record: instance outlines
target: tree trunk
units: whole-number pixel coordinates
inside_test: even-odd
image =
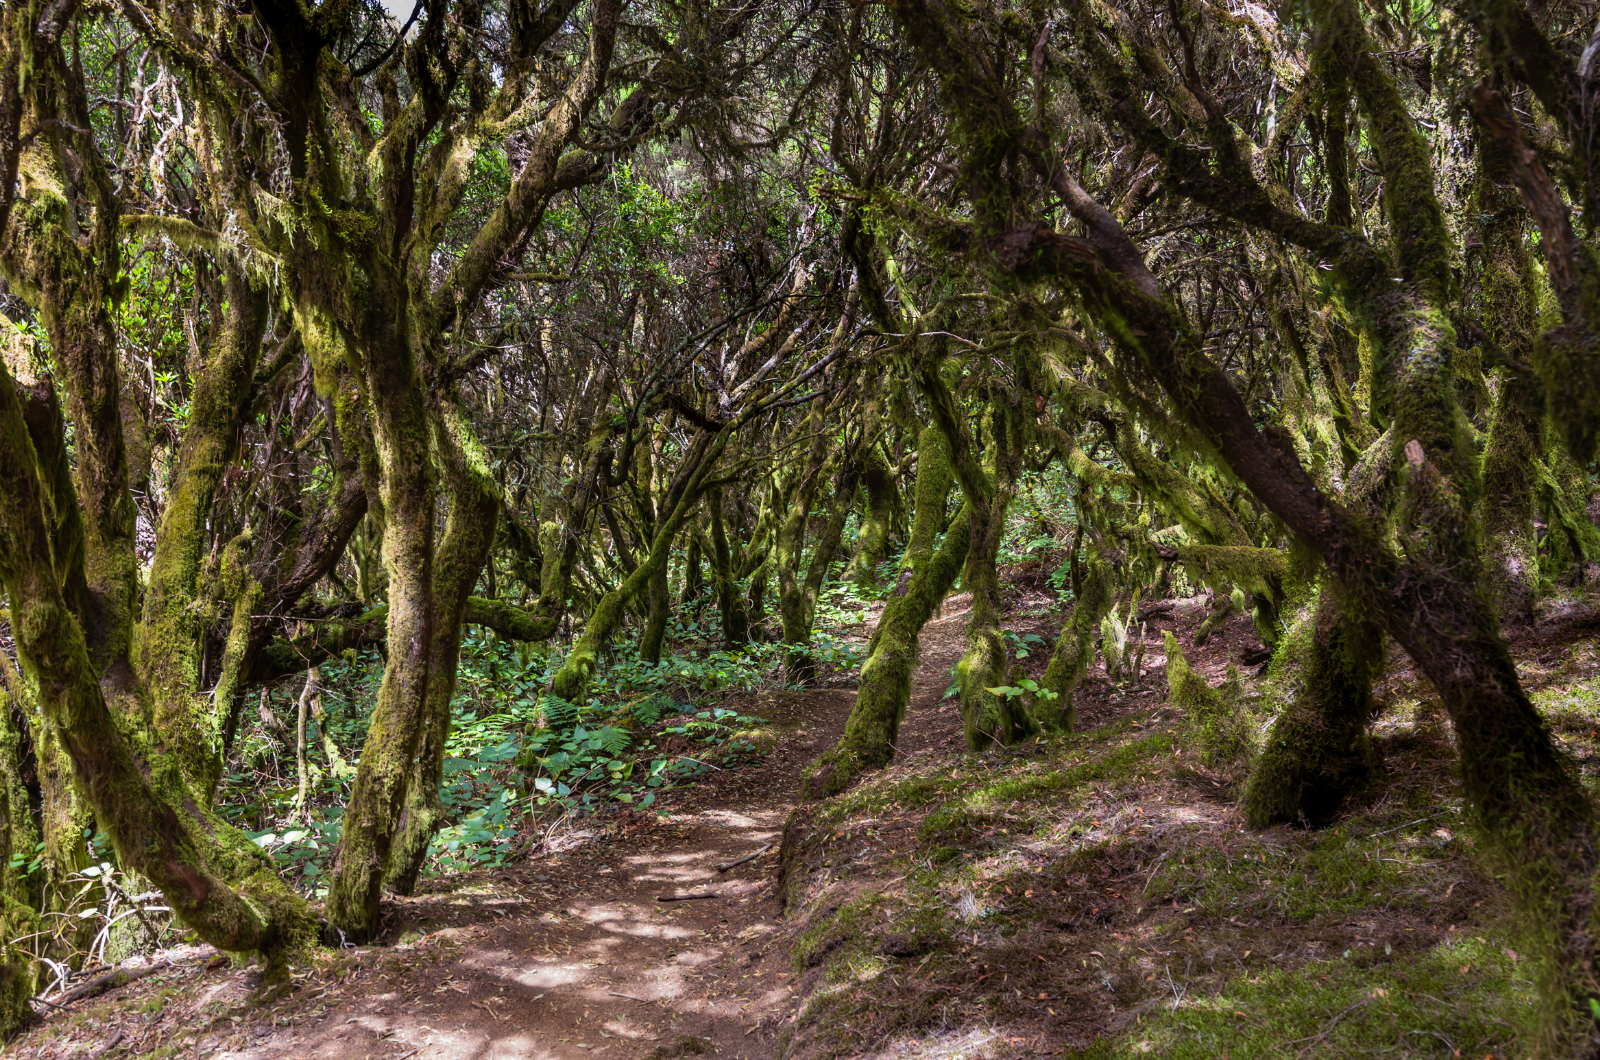
[[[1094,656],[1094,638],[1102,620],[1113,604],[1110,566],[1096,559],[1082,577],[1072,613],[1062,628],[1040,687],[1055,694],[1055,699],[1036,698],[1032,708],[1036,721],[1046,731],[1072,732],[1075,723],[1074,700],[1075,690],[1092,664]]]
[[[293,804],[292,815],[301,817],[304,821],[309,822],[308,800],[310,783],[307,754],[307,727],[310,702],[316,694],[320,675],[318,667],[310,667],[307,672],[306,680],[298,700],[296,716],[295,743],[297,788],[297,794]]]
[[[451,705],[456,685],[461,637],[468,600],[487,559],[495,537],[499,507],[498,492],[482,452],[472,440],[465,423],[452,414],[444,419],[450,443],[444,450],[453,501],[440,548],[433,587],[436,613],[425,705],[425,727],[413,762],[409,764],[410,780],[384,882],[385,889],[404,896],[413,893],[431,841],[445,819],[439,791],[452,716]]]
[[[843,459],[827,509],[827,520],[817,539],[803,583],[798,578],[793,567],[780,567],[780,607],[784,644],[789,647],[785,663],[786,679],[793,684],[806,685],[815,679],[816,664],[809,647],[814,625],[817,602],[826,583],[828,570],[838,551],[849,514],[857,477],[855,454],[847,453]]]
[[[1322,825],[1334,820],[1346,797],[1363,783],[1370,771],[1372,752],[1366,741],[1366,728],[1375,712],[1370,683],[1383,666],[1384,640],[1383,630],[1369,619],[1351,615],[1339,605],[1334,586],[1324,586],[1311,622],[1293,633],[1277,681],[1295,685],[1294,692],[1269,731],[1245,792],[1244,807],[1250,828],[1297,822]]]
[[[661,661],[667,626],[670,619],[671,599],[668,564],[663,563],[654,571],[649,584],[648,617],[641,635],[639,650],[641,660],[651,665],[658,665]]]
[[[1539,457],[1543,402],[1531,381],[1513,372],[1503,372],[1492,412],[1483,457],[1483,535],[1493,553],[1487,557],[1491,597],[1504,621],[1518,623],[1530,620],[1539,591],[1540,573],[1534,523],[1536,477],[1533,470]],[[1523,239],[1523,218],[1503,149],[1488,136],[1476,136],[1477,163],[1472,195],[1472,215],[1482,221],[1477,257],[1481,270],[1467,300],[1478,312],[1489,340],[1517,362],[1529,361],[1537,334],[1539,293],[1536,271]]]
[[[29,947],[12,941],[26,938],[38,930],[39,923],[25,873],[13,868],[14,856],[25,864],[31,858],[36,840],[26,792],[21,781],[20,734],[13,724],[14,714],[5,682],[0,682],[0,1042],[5,1040],[33,1020],[27,1001],[33,993],[32,956]]]
[[[697,610],[700,603],[700,596],[703,588],[702,551],[698,537],[691,535],[687,544],[684,577],[679,599],[680,606],[686,610]]]
[[[24,378],[19,389],[9,358],[0,359],[0,573],[20,622],[15,628],[18,655],[31,686],[41,689],[42,730],[55,732],[98,824],[112,836],[123,869],[142,874],[161,889],[169,904],[200,937],[222,949],[263,952],[271,975],[283,975],[285,952],[306,939],[309,911],[280,881],[269,858],[250,839],[210,812],[207,799],[197,798],[183,762],[164,753],[161,737],[145,725],[158,711],[131,658],[138,584],[135,521],[122,428],[114,307],[121,259],[118,205],[103,160],[91,149],[80,156],[83,184],[74,186],[61,170],[53,132],[29,148],[30,199],[15,205],[0,254],[11,285],[37,306],[68,395],[76,460],[70,480],[64,474],[64,427],[49,380]],[[87,128],[87,104],[58,47],[38,50],[30,85],[29,111],[46,124],[64,113]],[[80,193],[95,207],[92,230],[64,231],[77,223],[64,203]]]
[[[863,456],[861,479],[865,495],[853,556],[841,580],[868,585],[877,585],[876,569],[886,550],[894,498],[894,486],[889,467],[876,445],[871,445]]]
[[[881,768],[890,763],[911,693],[912,678],[918,657],[920,633],[944,599],[962,566],[971,543],[970,515],[965,507],[957,514],[936,553],[934,547],[952,480],[947,442],[937,427],[925,427],[919,440],[915,519],[900,578],[881,616],[861,670],[855,703],[839,744],[812,763],[802,775],[801,792],[803,798],[823,798],[843,790],[862,771]]]
[[[1003,696],[989,689],[1006,685],[1010,657],[1001,632],[1000,615],[1002,597],[996,558],[1004,532],[1011,493],[1010,483],[1001,483],[995,488],[985,518],[973,517],[969,533],[971,540],[962,581],[972,600],[967,629],[968,650],[956,666],[956,678],[961,690],[960,704],[967,745],[973,751],[985,750],[996,744],[1009,745],[1038,731],[1035,724],[1024,710],[1019,697]]]
[[[15,613],[27,618],[14,628],[17,649],[25,667],[49,693],[41,698],[45,722],[58,731],[98,822],[111,833],[123,869],[144,875],[160,888],[175,912],[205,940],[227,951],[262,951],[273,975],[282,974],[286,951],[304,942],[311,923],[305,905],[285,888],[269,858],[245,835],[185,797],[186,786],[176,763],[153,751],[137,759],[108,704],[77,619],[63,597],[54,569],[32,443],[28,436],[10,372],[0,362],[0,570]],[[118,691],[131,697],[136,690],[124,685]]]
[[[227,306],[221,331],[196,379],[188,424],[179,447],[144,598],[135,665],[154,705],[153,723],[169,752],[177,757],[197,801],[209,806],[222,772],[223,719],[218,714],[232,704],[231,686],[214,698],[205,694],[199,672],[205,619],[196,602],[198,576],[205,553],[215,494],[227,467],[233,461],[251,393],[267,312],[266,291],[254,289],[243,273],[233,271],[225,284]],[[242,614],[236,607],[230,635],[238,652],[247,641],[255,608],[248,604]],[[247,575],[237,570],[231,580],[242,581]]]
[[[440,615],[435,593],[437,470],[429,444],[436,436],[406,321],[411,317],[403,278],[387,272],[374,279],[364,339],[363,390],[369,406],[384,520],[383,561],[388,576],[387,659],[342,825],[339,847],[330,875],[326,909],[330,929],[341,943],[365,943],[377,933],[382,889],[428,717],[430,676]]]
[[[749,621],[739,589],[724,522],[722,490],[718,488],[708,494],[707,500],[710,516],[710,537],[712,545],[712,554],[724,647],[729,650],[741,648],[749,642]]]

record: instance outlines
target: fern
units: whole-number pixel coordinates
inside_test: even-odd
[[[630,746],[632,738],[630,731],[615,726],[607,725],[590,732],[591,745],[598,744],[598,748],[606,753],[614,756],[621,753]]]
[[[661,717],[661,707],[657,696],[652,696],[629,705],[628,714],[633,721],[642,726],[648,726],[653,724]]]
[[[580,719],[582,712],[578,706],[562,698],[546,694],[541,700],[547,726],[554,729],[561,729],[575,725]]]

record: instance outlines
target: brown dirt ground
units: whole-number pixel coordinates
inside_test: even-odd
[[[781,736],[773,750],[756,764],[719,771],[674,796],[668,817],[642,811],[617,814],[562,837],[555,850],[506,869],[432,880],[429,893],[388,903],[385,945],[329,953],[297,971],[293,991],[263,1004],[255,968],[233,968],[205,946],[168,954],[172,968],[78,1006],[11,1043],[0,1055],[45,1058],[161,1054],[249,1060],[289,1057],[347,1060],[464,1060],[674,1057],[705,1053],[732,1060],[761,1060],[778,1055],[778,1026],[790,1014],[794,974],[771,891],[777,841],[794,802],[801,768],[839,737],[854,700],[853,689],[763,693],[733,705],[765,718]],[[959,752],[962,730],[954,701],[939,702],[964,643],[965,597],[956,597],[928,627],[902,752],[909,754]],[[715,866],[770,845],[772,850],[723,874]],[[659,896],[712,891],[716,898],[661,903]]]

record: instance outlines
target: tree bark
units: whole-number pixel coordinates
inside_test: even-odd
[[[1251,828],[1262,828],[1279,823],[1305,822],[1320,826],[1334,820],[1346,797],[1357,789],[1370,772],[1373,753],[1366,740],[1366,729],[1375,711],[1370,685],[1383,666],[1384,638],[1382,629],[1369,619],[1341,608],[1333,586],[1325,586],[1309,626],[1295,631],[1280,663],[1283,673],[1274,676],[1278,682],[1294,685],[1293,693],[1269,731],[1245,792],[1244,807]]]
[[[902,560],[902,572],[880,618],[859,677],[856,700],[838,745],[817,759],[801,775],[802,798],[824,798],[843,790],[862,771],[885,767],[893,758],[899,730],[909,703],[921,631],[940,606],[961,569],[971,542],[970,516],[964,507],[953,519],[937,552],[933,546],[941,525],[952,480],[947,443],[938,427],[928,426],[919,437],[915,513],[910,546]]]

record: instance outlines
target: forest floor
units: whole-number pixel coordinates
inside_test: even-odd
[[[796,807],[800,768],[837,739],[853,702],[853,689],[763,692],[726,704],[766,719],[776,739],[762,760],[720,770],[673,796],[666,813],[628,811],[588,820],[515,867],[428,880],[427,893],[388,904],[384,944],[324,953],[295,971],[294,990],[264,1001],[257,974],[200,947],[166,953],[160,972],[57,1013],[0,1052],[36,1058],[151,1056],[429,1060],[495,1058],[848,1057],[1195,1056],[1516,1056],[1524,1054],[1532,1007],[1528,965],[1501,889],[1475,852],[1453,779],[1449,726],[1401,655],[1385,674],[1374,740],[1384,765],[1338,825],[1316,832],[1286,827],[1246,833],[1234,805],[1238,778],[1199,769],[1182,720],[1167,709],[1160,631],[1175,630],[1194,668],[1214,684],[1259,642],[1243,618],[1202,649],[1191,648],[1200,601],[1147,606],[1145,675],[1118,688],[1100,674],[1079,690],[1077,733],[981,755],[965,754],[956,702],[944,695],[964,644],[964,599],[952,598],[928,630],[897,763],[827,803]],[[1587,779],[1600,763],[1600,623],[1590,601],[1567,599],[1513,641],[1525,676]],[[1053,640],[1058,620],[1041,597],[1018,589],[1010,629]],[[1253,671],[1246,674],[1246,702],[1263,693]],[[1027,660],[1041,673],[1048,649]],[[723,873],[716,866],[762,851]]]

